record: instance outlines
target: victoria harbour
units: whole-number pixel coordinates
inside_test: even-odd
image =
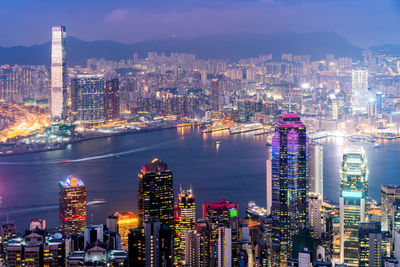
[[[88,201],[105,200],[104,204],[88,206],[88,222],[95,223],[114,212],[117,205],[120,210],[136,210],[138,182],[137,174],[145,162],[155,157],[168,159],[168,163],[174,174],[174,189],[178,192],[179,186],[196,188],[196,197],[201,204],[207,200],[219,201],[223,198],[239,201],[239,213],[244,213],[248,201],[252,200],[261,206],[265,206],[265,162],[267,157],[266,136],[256,136],[251,133],[235,135],[230,135],[228,130],[209,134],[202,134],[199,127],[183,127],[181,128],[134,134],[87,141],[70,145],[66,150],[37,153],[0,158],[1,195],[0,220],[8,219],[16,222],[22,229],[26,223],[26,218],[38,216],[47,220],[49,227],[57,227],[58,217],[56,211],[58,207],[58,180],[72,174],[84,179],[88,189]],[[395,141],[381,145],[378,149],[368,142],[363,145],[366,150],[369,167],[369,189],[371,198],[379,200],[381,184],[390,184],[399,183],[396,175],[400,169],[400,144]],[[343,137],[324,139],[324,166],[330,166],[324,169],[324,197],[338,203],[340,173],[342,152],[347,142]],[[198,204],[196,213],[200,214],[202,206]],[[68,158],[71,163],[59,163]],[[115,154],[121,155],[118,159],[113,156]],[[220,145],[216,146],[216,141],[221,141]],[[385,160],[391,157],[391,161]]]

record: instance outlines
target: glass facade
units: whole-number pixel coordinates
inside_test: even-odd
[[[366,204],[368,197],[368,175],[367,162],[365,152],[362,147],[347,147],[343,155],[340,185],[340,262],[350,266],[359,266],[359,223],[365,222],[368,208]]]
[[[98,123],[104,121],[105,117],[105,103],[104,105],[105,97],[105,87],[104,80],[102,75],[79,75],[78,77],[71,80],[72,111],[72,113],[75,121],[83,123]]]
[[[72,235],[78,232],[82,232],[86,226],[87,208],[87,196],[86,187],[82,181],[78,178],[72,176],[68,176],[64,181],[59,181],[59,212],[60,230],[63,235],[67,236]]]
[[[300,117],[294,113],[287,113],[281,115],[280,119],[277,123],[275,133],[272,139],[272,204],[271,213],[273,221],[272,226],[272,265],[277,266],[286,266],[288,259],[292,256],[293,242],[293,236],[297,234],[301,227],[308,222],[307,210],[308,206],[307,202],[308,180],[309,175],[308,160],[308,141],[305,125],[300,121]]]
[[[66,32],[64,26],[53,26],[52,29],[51,61],[51,106],[50,108],[52,120],[59,120],[63,119],[66,113],[67,103],[68,99],[67,84],[67,76],[66,55],[65,44]]]

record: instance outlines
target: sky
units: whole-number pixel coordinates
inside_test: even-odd
[[[335,31],[356,45],[365,48],[372,45],[389,44],[400,44],[400,0],[395,0],[0,0],[0,46],[28,45],[39,44],[50,40],[50,30],[52,25],[64,25],[67,29],[67,35],[88,41],[99,40],[110,40],[126,43],[166,38],[172,36],[187,39],[202,35],[232,32],[265,33],[288,31],[301,33],[322,30]]]

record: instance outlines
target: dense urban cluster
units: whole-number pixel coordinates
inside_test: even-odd
[[[202,203],[202,217],[196,216],[195,188],[181,189],[175,196],[173,173],[164,162],[156,158],[145,164],[138,174],[137,210],[116,212],[97,225],[87,224],[87,188],[81,178],[69,176],[59,182],[59,224],[58,228],[46,227],[46,218],[31,218],[25,231],[18,231],[15,224],[9,221],[0,224],[0,265],[11,266],[210,266],[400,266],[400,185],[381,185],[381,204],[369,197],[367,157],[360,141],[373,143],[378,148],[380,140],[399,139],[400,81],[400,57],[364,50],[362,59],[336,58],[333,54],[317,60],[308,55],[281,54],[277,55],[266,54],[233,62],[213,59],[200,59],[191,54],[158,54],[150,51],[145,58],[134,52],[131,58],[116,62],[104,59],[88,59],[86,66],[67,66],[65,26],[53,26],[52,31],[52,53],[50,70],[44,66],[0,66],[0,95],[3,111],[0,115],[0,125],[2,136],[1,155],[52,149],[63,149],[68,142],[124,132],[198,125],[206,125],[203,134],[226,130],[232,133],[253,132],[266,137],[266,208],[260,207],[250,201],[243,217],[237,202],[224,200],[216,203]],[[339,204],[324,198],[323,181],[323,147],[317,140],[331,136],[346,137],[351,144],[344,149],[340,175]]]

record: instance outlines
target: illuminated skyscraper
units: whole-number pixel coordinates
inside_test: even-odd
[[[86,225],[87,207],[87,196],[86,187],[83,182],[83,181],[76,177],[69,176],[63,181],[59,181],[59,212],[60,230],[63,235],[68,236],[83,231]]]
[[[365,266],[382,266],[382,239],[381,226],[379,222],[371,222],[367,223],[359,223],[359,244],[358,248],[359,256],[359,261],[358,266],[362,267]]]
[[[365,222],[367,210],[368,188],[368,175],[367,162],[365,152],[362,147],[347,147],[343,155],[340,185],[340,262],[350,266],[358,266],[359,227],[359,223]]]
[[[135,229],[139,227],[139,218],[132,212],[117,212],[113,215],[117,217],[117,233],[120,234],[121,240],[121,248],[126,250],[127,248],[128,250],[128,236],[130,232],[130,229]]]
[[[231,228],[225,227],[220,227],[218,230],[218,247],[217,251],[218,255],[218,267],[231,267],[232,265],[232,233]]]
[[[175,244],[175,252],[174,254],[176,263],[181,264],[184,259],[185,253],[185,234],[187,231],[194,230],[196,222],[195,213],[195,200],[193,194],[192,189],[186,190],[182,190],[182,187],[176,201],[175,208],[175,222],[176,228],[175,237],[176,235]]]
[[[322,204],[322,199],[320,195],[321,194],[310,192],[309,195],[308,206],[309,220],[309,224],[313,229],[313,235],[315,239],[319,239],[321,238],[322,230],[322,216],[321,212]]]
[[[368,100],[368,70],[366,69],[359,69],[357,70],[352,70],[352,104],[353,112],[356,113],[366,113],[367,109],[366,111]]]
[[[400,185],[381,185],[381,223],[382,231],[391,231],[392,227],[391,224],[393,217],[393,204],[396,199],[400,199]]]
[[[118,120],[120,115],[120,110],[119,105],[120,101],[119,96],[119,81],[118,77],[110,80],[106,81],[105,90],[105,119],[108,120]]]
[[[105,117],[104,113],[105,111],[105,107],[104,103],[105,97],[105,90],[104,79],[102,75],[78,75],[78,77],[71,80],[71,89],[72,113],[73,119],[79,122],[84,123],[98,123],[103,121]]]
[[[136,229],[131,229],[130,232],[128,240],[129,245],[128,246],[128,250],[129,260],[130,266],[140,267],[144,267],[146,263],[146,257],[145,232],[144,227],[140,227]]]
[[[164,224],[172,228],[174,227],[174,205],[173,182],[173,174],[168,168],[167,164],[156,158],[150,162],[146,163],[139,172],[138,176],[139,180],[138,197],[138,211],[141,222],[159,221]]]
[[[323,200],[323,147],[321,144],[317,143],[310,143],[309,148],[310,173],[309,186],[309,191],[312,192],[320,194],[320,195]]]
[[[297,234],[301,227],[307,224],[307,185],[309,173],[308,166],[308,139],[306,133],[306,126],[300,121],[300,117],[294,113],[286,113],[281,115],[280,119],[276,124],[276,129],[272,141],[272,201],[271,214],[273,219],[272,226],[272,265],[277,266],[286,266],[289,257],[291,257],[293,246],[293,236]]]
[[[219,103],[220,89],[220,85],[221,83],[219,79],[218,78],[214,78],[211,82],[211,107],[213,111],[219,111]]]
[[[66,32],[64,26],[53,26],[52,29],[51,64],[51,108],[50,106],[51,118],[54,120],[60,120],[64,118],[66,111],[68,99],[67,84],[67,76],[66,55],[65,44]]]

